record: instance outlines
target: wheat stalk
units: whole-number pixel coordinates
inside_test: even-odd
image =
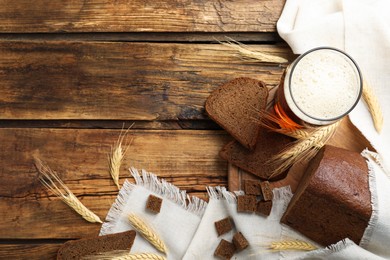
[[[308,160],[312,158],[326,143],[333,135],[340,123],[340,121],[338,121],[330,125],[319,127],[317,128],[305,138],[297,140],[293,144],[282,151],[270,159],[266,164],[273,165],[275,169],[269,178],[273,176],[283,172],[295,163],[303,159]]]
[[[230,38],[227,39],[230,39],[225,42],[219,42],[223,45],[238,51],[242,58],[255,62],[260,62],[281,63],[286,63],[289,61],[286,59],[278,56],[267,54],[261,52],[255,51],[250,50],[247,46]]]
[[[298,240],[293,240],[289,241],[281,241],[273,242],[269,245],[269,249],[276,250],[274,251],[289,250],[295,250],[310,251],[315,250],[318,248],[317,247],[310,243],[304,241]]]
[[[38,158],[34,158],[36,167],[40,173],[39,179],[44,186],[74,210],[86,220],[93,223],[102,223],[101,219],[84,205],[81,202],[70,190],[62,181],[54,171],[53,171]]]
[[[160,255],[152,253],[138,253],[132,254],[127,251],[123,250],[114,250],[116,251],[112,251],[101,253],[99,254],[86,256],[81,259],[86,260],[165,260],[166,258]]]
[[[139,232],[140,232],[143,237],[152,244],[155,248],[161,252],[166,253],[167,249],[164,243],[154,231],[139,217],[134,214],[128,214],[128,219],[133,227]]]
[[[297,139],[304,139],[309,137],[313,130],[311,129],[305,128],[293,130],[285,129],[281,128],[283,129],[273,129],[273,131],[274,131],[281,134]]]
[[[367,105],[373,121],[375,128],[379,134],[382,130],[383,126],[383,116],[382,112],[381,107],[375,94],[373,89],[370,85],[366,80],[363,80],[363,98],[365,101]]]
[[[278,120],[275,116],[268,112],[264,110],[261,110],[256,112],[261,114],[261,119],[256,118],[252,117],[250,119],[254,122],[255,122],[261,126],[272,131],[291,137],[295,139],[304,139],[309,137],[313,132],[316,128],[311,127],[307,127],[298,129],[293,129],[295,130],[284,128],[278,128],[277,129],[276,124],[278,124]]]
[[[112,178],[114,182],[118,189],[119,191],[120,187],[119,182],[120,168],[125,154],[130,144],[125,144],[123,149],[122,145],[125,137],[129,130],[134,124],[134,123],[123,133],[122,131],[121,133],[113,147],[111,147],[111,152],[109,158],[109,171]],[[129,142],[131,143],[133,139]]]

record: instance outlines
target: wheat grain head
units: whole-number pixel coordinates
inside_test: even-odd
[[[102,223],[101,219],[84,205],[81,202],[70,190],[63,182],[58,176],[55,172],[50,169],[49,166],[44,163],[38,158],[34,158],[35,165],[41,175],[39,177],[40,182],[49,190],[75,211],[86,220],[92,223]]]
[[[111,151],[109,157],[109,171],[113,180],[119,191],[120,187],[119,182],[120,168],[123,161],[124,156],[126,153],[133,139],[131,139],[129,143],[125,144],[123,143],[125,137],[130,129],[134,124],[134,123],[124,132],[123,133],[123,128],[115,144],[111,147]]]
[[[317,247],[310,243],[304,241],[298,240],[290,240],[292,241],[287,240],[285,241],[277,241],[273,242],[269,245],[269,249],[277,251],[286,250],[291,250],[310,251],[315,250],[318,248]]]
[[[268,164],[274,166],[275,169],[269,178],[274,176],[285,171],[295,163],[301,160],[309,160],[325,145],[328,140],[332,137],[340,123],[340,121],[338,121],[330,125],[318,127],[318,128],[314,130],[305,138],[300,139],[294,142],[289,146],[278,154],[271,158],[267,163]]]
[[[152,253],[138,253],[132,254],[125,250],[114,250],[116,251],[111,251],[97,254],[93,255],[89,255],[82,258],[80,259],[87,260],[165,260],[166,258],[160,255]]]
[[[163,253],[167,253],[167,249],[165,244],[164,243],[160,238],[141,218],[134,214],[128,214],[128,219],[133,227],[139,232],[140,232],[143,237],[148,241],[158,250]]]
[[[247,46],[241,43],[230,38],[227,39],[230,39],[225,42],[219,42],[223,45],[235,50],[239,53],[242,58],[253,62],[259,62],[280,63],[286,63],[289,61],[288,60],[278,56],[267,54],[261,52],[255,51],[250,50]]]
[[[372,87],[371,86],[366,80],[363,80],[363,98],[367,105],[373,121],[375,129],[376,129],[378,133],[381,133],[383,126],[383,116],[381,107]]]

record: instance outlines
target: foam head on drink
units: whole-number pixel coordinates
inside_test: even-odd
[[[286,72],[283,87],[284,100],[288,107],[294,115],[303,121],[310,124],[319,125],[329,124],[336,121],[346,115],[354,108],[361,96],[362,82],[360,72],[355,62],[347,55],[339,50],[328,48],[320,48],[308,52],[302,55],[293,63],[289,67]]]

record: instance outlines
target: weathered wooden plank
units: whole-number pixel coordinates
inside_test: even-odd
[[[198,1],[176,0],[161,1],[127,0],[112,1],[106,0],[71,1],[51,0],[37,0],[33,2],[29,0],[2,0],[0,4],[0,31],[5,32],[127,32],[131,31],[138,32],[148,31],[161,32],[203,31],[208,32],[275,31],[275,24],[279,17],[285,1],[275,0],[253,1],[254,0],[234,1],[204,0]]]
[[[230,32],[118,32],[114,33],[108,32],[101,32],[97,33],[0,33],[0,40],[15,41],[26,41],[30,40],[39,41],[84,41],[127,42],[202,42],[200,43],[209,42],[225,41],[227,38],[231,38],[241,42],[253,42],[257,43],[264,42],[281,42],[283,41],[276,32],[238,32],[240,33]]]
[[[96,235],[101,225],[86,222],[50,193],[46,191],[39,181],[37,172],[33,164],[32,154],[37,155],[49,164],[82,202],[102,218],[106,216],[108,210],[116,197],[117,191],[108,173],[108,154],[111,146],[118,138],[120,130],[34,129],[0,129],[0,142],[2,146],[0,153],[0,216],[1,239],[64,238],[77,238],[81,236]],[[144,130],[131,130],[128,136],[133,138],[132,143],[126,154],[121,172],[121,182],[130,177],[127,168],[133,166],[146,169],[152,172],[183,189],[198,195],[205,194],[205,185],[227,185],[227,164],[218,157],[218,150],[231,138],[223,131],[210,131],[174,130],[170,131]]]
[[[131,127],[131,129],[164,130],[180,130],[184,129],[191,130],[219,130],[223,129],[216,123],[210,120],[183,120],[153,121],[137,121],[115,120],[0,120],[0,128],[70,128],[93,129],[126,129]]]
[[[52,244],[53,243],[43,244],[37,244],[33,242],[30,244],[0,244],[0,259],[9,260],[9,259],[28,260],[40,260],[44,259],[47,260],[52,259],[56,259],[57,252],[61,245],[56,243]]]
[[[219,44],[177,44],[66,42],[13,42],[0,42],[0,119],[83,119],[158,120],[204,119],[204,103],[210,92],[223,83],[236,77],[245,76],[260,79],[271,85],[277,85],[283,69],[279,64],[258,64],[243,62],[231,49]],[[287,47],[256,45],[251,47],[256,50],[289,58],[291,53]]]

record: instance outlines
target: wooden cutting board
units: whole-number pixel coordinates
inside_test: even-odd
[[[350,121],[349,117],[345,117],[342,121],[336,132],[332,138],[328,142],[328,144],[354,151],[360,152],[366,148],[368,148],[373,151],[376,151],[369,142],[355,126]],[[228,187],[230,191],[242,190],[243,188],[242,184],[244,180],[249,179],[258,179],[258,177],[243,170],[229,163],[228,170]],[[290,185],[294,191],[299,182],[300,179],[307,163],[303,163],[294,166],[294,170],[291,170],[285,179],[278,181],[270,183],[272,188],[285,186]],[[276,88],[270,91],[270,97],[268,101],[269,105],[271,103],[276,90]]]

